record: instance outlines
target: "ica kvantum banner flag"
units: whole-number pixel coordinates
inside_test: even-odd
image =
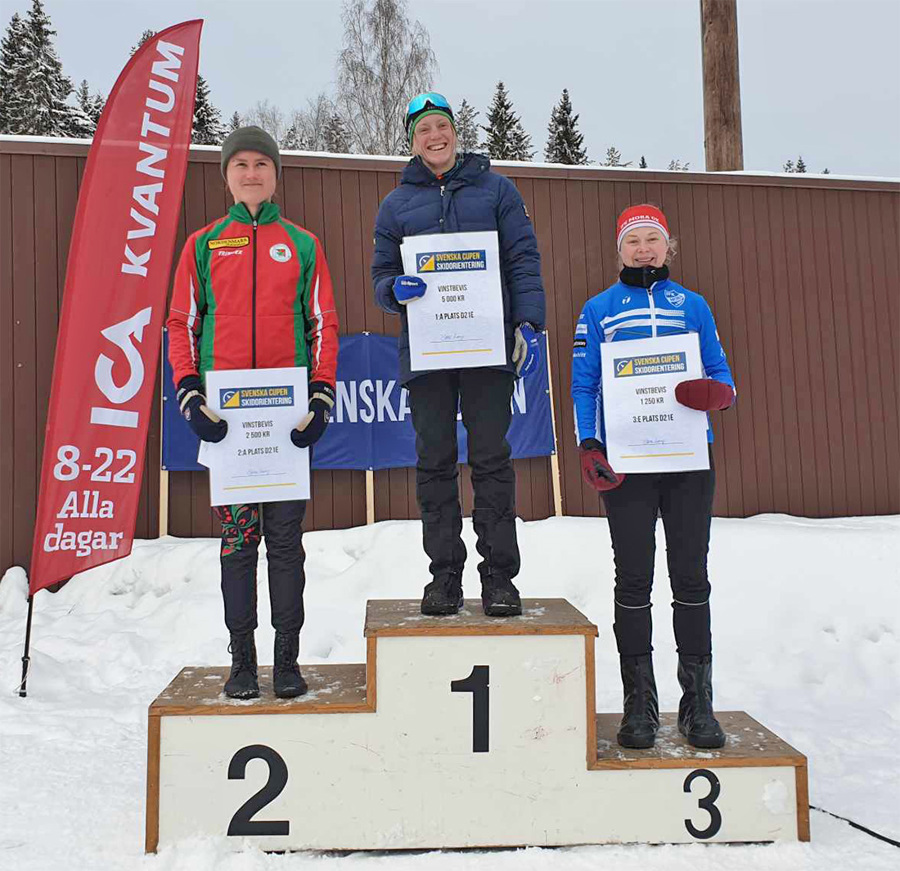
[[[137,50],[120,75],[108,99],[91,146],[80,191],[69,256],[45,438],[41,482],[30,572],[31,594],[88,568],[129,555],[131,550],[166,297],[190,145],[202,20],[180,23],[155,35]]]

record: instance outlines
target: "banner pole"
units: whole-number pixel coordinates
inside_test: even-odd
[[[374,491],[374,471],[370,469],[365,471],[366,489],[366,521],[367,525],[374,524],[375,520]]]
[[[160,440],[159,463],[160,468],[158,504],[159,508],[158,525],[158,538],[168,535],[169,495],[169,473],[164,464],[164,438],[165,404],[167,400],[165,393],[165,363],[161,354],[160,365]],[[163,327],[162,332],[161,347],[164,347],[165,336],[167,328]]]
[[[22,676],[19,688],[19,696],[23,698],[27,697],[27,681],[30,659],[30,646],[33,610],[33,594],[28,595],[28,608],[24,652],[22,659]]]
[[[548,379],[550,402],[551,418],[554,442],[554,451],[551,455],[551,473],[555,516],[563,516],[562,505],[561,486],[556,425],[556,420],[553,387],[549,331],[544,332],[546,343]]]

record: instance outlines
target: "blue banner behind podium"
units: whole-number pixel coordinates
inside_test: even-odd
[[[399,386],[397,338],[371,334],[341,336],[338,360],[335,410],[326,432],[313,450],[312,469],[340,469],[373,470],[415,466],[415,441],[406,389]],[[512,402],[513,415],[508,437],[515,459],[551,455],[555,450],[551,413],[545,336],[541,335],[541,360],[537,370],[526,378],[517,380]],[[164,334],[163,419],[162,468],[171,471],[201,471],[205,468],[196,462],[198,441],[179,413],[168,358],[168,334]],[[458,420],[459,462],[465,462],[467,457],[466,430]]]

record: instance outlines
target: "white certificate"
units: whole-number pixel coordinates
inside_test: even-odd
[[[607,454],[610,464],[615,471],[625,473],[685,471],[709,468],[706,413],[685,407],[675,400],[675,386],[682,381],[704,377],[697,333],[603,343],[601,346],[602,392]]]
[[[208,407],[228,422],[227,436],[219,443],[202,442],[197,461],[209,467],[211,505],[223,505],[308,499],[310,494],[309,448],[299,449],[291,442],[290,432],[308,411],[307,368],[288,368],[209,371],[206,376]]]
[[[412,371],[502,365],[507,361],[497,232],[491,231],[406,237],[400,247],[405,273],[425,279],[427,286],[426,295],[406,305],[410,345],[411,367]]]

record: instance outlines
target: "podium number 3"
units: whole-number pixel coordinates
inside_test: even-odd
[[[719,796],[721,788],[719,778],[712,772],[705,769],[691,771],[685,780],[683,788],[685,793],[691,793],[691,787],[694,780],[698,778],[706,779],[710,788],[706,796],[698,800],[698,806],[709,814],[710,820],[708,827],[701,830],[696,828],[690,819],[683,820],[688,831],[693,837],[700,839],[709,839],[718,833],[721,827],[722,819],[721,813],[715,805],[715,801]]]
[[[290,825],[288,820],[270,821],[252,820],[253,816],[264,808],[281,793],[288,780],[288,770],[283,758],[273,749],[265,745],[258,744],[243,747],[232,757],[228,770],[228,779],[244,780],[247,763],[252,759],[261,759],[268,764],[269,776],[266,784],[240,807],[231,819],[227,832],[228,836],[288,835]]]
[[[451,692],[471,692],[473,696],[473,752],[489,752],[489,666],[483,665],[475,665],[467,678],[460,680],[451,681]]]

